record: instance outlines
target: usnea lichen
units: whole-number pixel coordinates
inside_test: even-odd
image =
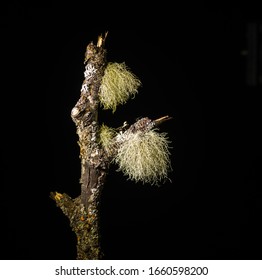
[[[118,105],[126,103],[129,98],[134,97],[137,92],[138,92],[138,88],[141,84],[140,80],[130,71],[124,62],[122,63],[117,63],[109,62],[106,67],[99,91],[99,98],[102,105],[104,109],[111,109],[114,113]]]
[[[102,124],[100,128],[100,142],[104,149],[109,153],[110,147],[112,144],[112,140],[116,133],[114,129],[103,124]]]
[[[128,133],[126,136],[126,140],[121,144],[119,148],[116,156],[114,160],[119,166],[119,170],[121,170],[128,178],[137,182],[140,181],[143,183],[148,183],[152,185],[158,185],[161,180],[168,179],[168,172],[172,169],[169,156],[170,155],[169,148],[169,141],[165,133],[159,133],[154,130],[146,132],[142,132]]]

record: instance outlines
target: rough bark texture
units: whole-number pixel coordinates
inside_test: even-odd
[[[105,36],[99,36],[97,44],[95,46],[92,41],[87,47],[85,57],[85,78],[82,85],[80,98],[71,112],[71,116],[76,126],[76,130],[79,137],[78,143],[80,148],[81,170],[81,195],[73,200],[69,195],[55,192],[51,193],[50,197],[55,200],[56,204],[69,219],[71,228],[75,233],[77,237],[77,259],[90,259],[88,260],[103,259],[103,254],[100,243],[99,220],[99,208],[100,196],[104,185],[110,162],[117,150],[123,138],[118,136],[129,131],[132,132],[139,130],[144,131],[151,129],[163,121],[169,119],[168,115],[155,121],[145,118],[139,120],[131,126],[123,125],[118,134],[114,139],[110,152],[104,150],[99,141],[98,107],[99,105],[98,92],[107,62],[106,57],[106,51],[104,47],[106,37],[107,33]]]
[[[71,112],[71,116],[76,125],[76,128],[79,139],[78,143],[80,147],[81,171],[81,193],[80,197],[73,199],[65,194],[52,193],[51,197],[56,201],[57,205],[69,219],[72,230],[77,234],[77,259],[101,259],[103,254],[101,250],[99,238],[99,202],[102,189],[108,169],[109,162],[106,154],[100,145],[98,140],[99,136],[98,133],[99,129],[98,120],[98,108],[99,104],[98,95],[99,88],[106,64],[106,51],[104,48],[104,43],[105,37],[100,36],[96,45],[91,42],[87,47],[85,57],[85,78],[82,85],[80,98]]]

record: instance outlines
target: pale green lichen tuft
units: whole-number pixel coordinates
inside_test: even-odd
[[[138,88],[141,84],[140,80],[129,70],[125,63],[115,63],[109,62],[106,67],[99,91],[99,98],[102,105],[104,109],[111,109],[114,113],[118,105],[126,103],[129,98],[134,97],[137,92],[138,92]]]
[[[140,181],[143,183],[148,183],[152,185],[158,185],[160,181],[168,179],[168,172],[172,170],[170,160],[169,144],[170,142],[167,137],[165,133],[159,133],[154,130],[150,130],[152,131],[144,132],[128,133],[126,141],[121,144],[117,154],[114,160],[119,166],[118,172],[120,169],[128,178],[137,182]]]
[[[100,128],[100,142],[104,149],[108,152],[110,148],[111,143],[112,145],[112,140],[116,133],[114,129],[107,126],[103,124],[102,124]]]

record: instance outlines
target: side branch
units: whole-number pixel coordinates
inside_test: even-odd
[[[158,126],[164,122],[169,120],[173,119],[173,118],[167,115],[168,116],[161,117],[153,121],[154,122],[156,126]]]
[[[117,133],[111,141],[111,143],[107,149],[108,157],[112,160],[115,156],[119,148],[123,143],[124,142],[128,140],[128,135],[140,132],[144,133],[149,131],[157,127],[163,123],[164,122],[172,119],[173,118],[167,115],[159,118],[155,120],[152,120],[147,117],[143,118],[140,119],[130,126],[125,122],[124,122],[123,126],[117,129]]]
[[[50,196],[56,203],[56,204],[68,218],[70,222],[70,226],[75,233],[77,238],[77,259],[81,260],[86,259],[93,260],[98,259],[102,259],[103,255],[99,242],[99,230],[97,218],[95,213],[88,215],[81,201],[80,197],[73,199],[71,197],[64,193],[51,192]]]

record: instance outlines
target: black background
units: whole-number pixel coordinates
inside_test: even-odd
[[[74,197],[79,195],[80,162],[76,131],[70,113],[79,96],[84,72],[83,62],[86,45],[91,41],[96,41],[99,34],[109,31],[106,43],[109,61],[125,62],[143,83],[137,96],[113,113],[101,110],[100,121],[117,128],[125,121],[132,123],[139,117],[157,118],[166,115],[172,116],[173,120],[163,124],[160,130],[167,132],[172,143],[171,156],[173,171],[170,175],[171,182],[167,182],[159,187],[139,184],[129,181],[112,166],[103,193],[101,204],[102,243],[106,259],[261,259],[262,246],[261,235],[262,206],[261,173],[261,117],[260,86],[250,86],[246,84],[246,56],[241,55],[247,47],[246,27],[249,22],[261,22],[257,6],[238,5],[176,4],[172,6],[153,4],[142,6],[137,3],[108,4],[100,3],[96,6],[87,1],[70,3],[26,3],[22,1],[9,1],[1,10],[1,186],[0,190],[1,240],[0,259],[76,259],[76,241],[67,219],[49,197],[51,191],[65,192]]]

